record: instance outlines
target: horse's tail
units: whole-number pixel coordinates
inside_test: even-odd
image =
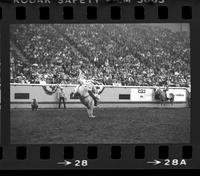
[[[98,92],[98,96],[99,95],[104,91],[105,87],[104,85],[103,88]]]

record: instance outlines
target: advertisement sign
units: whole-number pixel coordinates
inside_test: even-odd
[[[131,91],[131,101],[140,101],[138,102],[145,101],[151,101],[153,100],[152,96],[153,98],[152,93],[153,95],[153,89],[148,88],[144,88],[140,87],[142,88],[132,88]]]
[[[174,102],[182,102],[186,101],[186,89],[174,89],[170,88],[168,92],[167,93],[167,94],[172,93],[173,93],[175,97],[174,98]]]
[[[145,88],[141,87],[142,88],[132,88],[131,91],[131,101],[141,102],[150,101],[154,101],[154,94],[153,89],[149,88]],[[168,92],[167,90],[167,96],[171,93],[175,94],[174,95],[174,102],[185,102],[186,100],[186,89],[182,88],[170,88]]]

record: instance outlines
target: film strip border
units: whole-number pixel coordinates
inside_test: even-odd
[[[65,145],[58,146],[54,145],[44,145],[40,146],[34,145],[30,147],[22,145],[14,147],[8,147],[4,148],[0,147],[0,165],[2,165],[1,169],[5,170],[10,168],[15,169],[30,168],[45,169],[46,167],[53,168],[72,168],[124,168],[136,168],[140,169],[145,168],[169,168],[169,167],[182,169],[180,168],[195,168],[195,165],[191,165],[193,156],[193,150],[192,146],[186,145],[188,146],[173,145],[175,146],[161,145],[153,146],[146,147],[142,145],[131,145],[127,146],[121,145],[109,145],[105,147],[93,145]],[[122,163],[124,166],[122,167]]]
[[[28,150],[26,146],[21,145],[16,147],[16,156],[14,159],[20,160],[24,160],[28,158],[29,156],[27,155],[29,148]],[[51,147],[47,145],[45,145],[39,147],[39,158],[43,160],[47,160],[51,158]],[[133,151],[134,151],[132,156],[136,159],[145,159],[146,152],[145,147],[146,146],[137,146],[133,147]],[[110,158],[115,159],[121,159],[123,151],[122,152],[123,147],[117,145],[110,147]],[[172,152],[169,152],[169,146],[165,145],[158,147],[158,156],[156,156],[160,159],[168,159]],[[87,151],[84,153],[87,153],[87,159],[97,159],[98,157],[98,147],[94,145],[87,147]],[[180,154],[181,158],[186,159],[192,159],[192,146],[182,146],[184,147],[180,147],[181,151]],[[74,159],[74,147],[72,146],[67,146],[63,147],[63,159]],[[3,147],[0,147],[0,160],[5,159]]]
[[[199,147],[188,145],[184,146],[176,145],[149,145],[151,146],[141,145],[136,146],[131,144],[126,146],[120,145],[114,145],[112,146],[108,145],[104,148],[105,145],[83,145],[77,146],[65,145],[67,146],[59,145],[22,145],[16,146],[12,145],[10,146],[0,147],[0,169],[17,168],[24,168],[24,163],[29,164],[32,160],[38,162],[38,164],[32,163],[34,169],[34,164],[38,168],[38,166],[45,167],[50,166],[49,162],[54,169],[56,165],[55,161],[69,160],[69,162],[73,160],[88,160],[97,161],[101,160],[103,162],[94,164],[92,167],[102,167],[103,164],[106,167],[107,162],[103,163],[104,159],[109,162],[112,161],[117,161],[107,167],[112,168],[120,167],[121,162],[129,160],[129,164],[124,167],[131,168],[137,167],[142,169],[146,165],[145,161],[154,159],[158,161],[172,158],[177,158],[180,163],[181,159],[192,160],[198,158]],[[130,21],[146,22],[149,19],[160,20],[164,22],[169,20],[171,21],[182,20],[188,22],[196,17],[192,5],[192,1],[177,5],[179,6],[177,11],[177,7],[171,9],[169,5],[160,5],[156,4],[155,6],[147,5],[141,5],[137,4],[132,7],[108,4],[108,6],[87,5],[83,7],[67,6],[64,7],[60,6],[58,11],[54,9],[54,6],[37,6],[31,10],[31,6],[25,6],[21,5],[13,6],[8,6],[12,9],[10,12],[10,17],[6,16],[9,12],[5,11],[8,7],[4,8],[4,5],[0,5],[0,22],[4,22],[8,19],[16,20],[20,23],[33,20],[39,21],[43,23],[55,21],[69,22],[79,20],[89,20],[86,22],[92,22],[96,21],[100,22],[106,20],[113,20],[113,22],[117,22],[129,20]],[[176,11],[177,16],[171,15]],[[17,163],[15,161],[19,161],[17,165],[11,165]],[[152,13],[151,18],[148,14]],[[105,9],[102,11],[99,9],[101,8]],[[193,165],[194,168],[199,165]],[[56,166],[63,169],[58,165]],[[147,165],[151,167],[152,165]],[[107,10],[105,14],[105,10]],[[131,161],[135,160],[135,162]],[[164,165],[162,165],[165,169]]]
[[[107,19],[116,20],[121,20],[125,18],[127,14],[120,6],[112,6],[108,9],[109,13]],[[60,18],[64,20],[70,20],[77,19],[78,14],[79,10],[76,10],[74,7],[70,6],[66,6],[62,8],[62,9]],[[36,15],[38,12],[38,19],[43,21],[46,20],[51,20],[54,16],[55,15],[51,13],[50,9],[51,8],[47,6],[43,6],[39,8],[35,11]],[[32,19],[33,18],[27,11],[26,7],[22,6],[18,6],[14,8],[15,12],[15,16],[16,20],[20,20],[20,21]],[[129,13],[130,16],[137,20],[145,20],[147,16],[145,15],[145,11],[148,10],[149,5],[148,7],[140,6],[134,6],[134,13]],[[101,14],[100,12],[100,8],[97,8],[97,6],[88,6],[86,9],[87,13],[86,14],[86,19],[89,20],[98,20],[98,18]],[[155,18],[163,20],[171,19],[168,7],[163,5],[164,6],[158,6],[157,9],[157,17]],[[181,9],[181,13],[179,17],[184,20],[188,20],[192,19],[192,7],[187,5],[184,5],[179,8]],[[4,19],[3,10],[1,6],[0,7],[0,20]],[[37,15],[34,16],[37,19]]]

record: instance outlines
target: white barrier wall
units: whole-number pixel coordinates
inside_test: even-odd
[[[101,95],[101,100],[102,104],[99,106],[112,107],[127,107],[132,106],[130,107],[142,106],[142,107],[148,104],[154,106],[159,106],[158,101],[154,99],[154,92],[152,87],[140,87],[132,86],[120,87],[106,86],[104,90]],[[36,99],[39,104],[39,108],[58,108],[58,101],[56,87],[55,85],[40,85],[36,84],[32,85],[18,84],[11,84],[10,91],[11,108],[29,108],[32,101],[32,99]],[[173,93],[175,96],[175,104],[179,104],[181,106],[186,106],[186,102],[187,90],[184,88],[178,88],[169,88],[169,93]],[[83,106],[78,99],[70,99],[70,95],[73,91],[76,85],[61,85],[64,89],[66,96],[67,107],[83,107]]]

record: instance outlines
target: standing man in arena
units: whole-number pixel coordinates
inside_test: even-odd
[[[163,82],[163,88],[164,86],[163,90],[165,91],[167,99],[171,98],[169,96],[169,82],[167,78],[165,78],[165,80]]]
[[[64,107],[66,110],[65,100],[66,96],[64,92],[63,87],[59,87],[58,90],[58,94],[59,104],[59,108],[60,110],[61,102],[62,101],[63,101]]]

